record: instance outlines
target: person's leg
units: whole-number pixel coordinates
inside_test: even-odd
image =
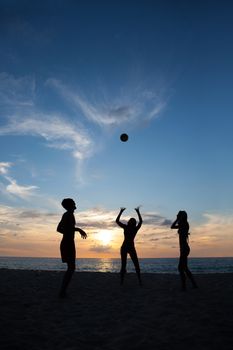
[[[185,271],[185,272],[187,276],[190,280],[192,283],[193,288],[197,288],[197,285],[192,273],[189,269],[188,266],[186,266]]]
[[[64,275],[60,291],[59,296],[61,297],[65,297],[66,295],[66,290],[69,284],[73,274],[75,270],[75,262],[73,261],[71,262],[67,262],[67,270]]]
[[[135,248],[131,248],[129,252],[131,258],[135,267],[136,272],[138,277],[139,284],[142,285],[140,270],[140,267],[138,259],[136,250]]]
[[[181,280],[182,288],[183,291],[186,290],[186,278],[184,270],[185,270],[185,266],[188,264],[186,263],[187,257],[183,255],[181,255],[179,261],[178,268],[178,272],[179,270]]]
[[[190,280],[192,284],[193,288],[197,288],[197,285],[195,281],[191,272],[188,267],[188,256],[190,252],[190,248],[188,247],[186,254],[186,256],[183,262],[183,268],[184,272],[186,275]]]
[[[60,245],[61,256],[62,258],[62,262],[67,263],[67,269],[64,275],[60,290],[59,296],[61,297],[65,297],[66,295],[66,290],[69,284],[73,274],[75,270],[76,252],[75,245],[74,241],[70,242],[68,242],[63,238]]]
[[[121,252],[120,250],[121,256],[121,269],[120,273],[121,277],[121,285],[122,285],[124,281],[124,277],[126,272],[127,256],[127,249],[126,249],[123,247],[121,247]]]

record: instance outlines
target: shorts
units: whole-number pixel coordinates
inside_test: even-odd
[[[73,240],[70,241],[62,240],[60,246],[61,258],[63,263],[75,263],[76,255],[76,253],[75,244]]]

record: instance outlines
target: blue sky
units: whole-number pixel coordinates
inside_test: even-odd
[[[232,156],[233,104],[232,99],[233,47],[232,43],[233,25],[233,6],[230,1],[99,1],[0,1],[0,185],[1,255],[57,256],[60,237],[55,230],[62,209],[59,202],[65,197],[72,197],[78,202],[77,221],[89,234],[88,240],[80,244],[80,256],[118,257],[122,234],[114,222],[120,206],[128,207],[124,219],[136,214],[133,208],[140,204],[144,223],[137,240],[140,257],[178,256],[177,236],[169,228],[179,209],[187,210],[191,227],[192,256],[232,256],[233,191],[232,187],[233,169]],[[129,135],[129,141],[123,144],[118,138],[123,131]]]

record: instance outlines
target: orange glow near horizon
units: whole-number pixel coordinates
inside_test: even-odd
[[[60,215],[49,215],[43,214],[25,217],[20,215],[20,210],[8,207],[2,207],[2,215],[5,221],[1,228],[0,236],[1,240],[0,251],[0,256],[43,257],[60,257],[60,242],[63,236],[55,230],[60,219]],[[123,230],[116,225],[115,220],[115,213],[104,210],[94,209],[79,213],[78,217],[81,223],[81,227],[87,232],[88,238],[84,241],[77,232],[75,238],[77,254],[78,258],[120,258],[120,248],[123,241]],[[233,214],[228,216],[218,215],[205,215],[205,222],[201,224],[192,223],[190,239],[190,244],[191,250],[190,257],[227,257],[233,256],[233,240],[232,236]],[[169,226],[147,224],[144,222],[135,239],[135,243],[139,258],[162,258],[175,257],[179,256],[179,249],[178,236],[176,230],[171,230]],[[103,223],[103,228],[99,228],[102,221]]]
[[[24,244],[13,244],[8,247],[1,247],[0,252],[0,256],[25,257],[43,257],[60,258],[60,239],[53,242],[44,242]],[[98,246],[94,249],[91,250],[87,240],[76,240],[76,244],[77,258],[120,258],[120,247],[122,242],[111,244],[106,244],[105,237],[102,242],[102,249],[98,250]],[[221,244],[213,244],[201,247],[196,242],[190,243],[191,249],[190,257],[229,257],[233,256],[232,251],[232,243],[228,246]],[[159,246],[152,248],[145,243],[144,245],[135,243],[139,259],[142,258],[175,258],[179,256],[179,249],[178,245],[175,247],[168,247],[157,245]]]

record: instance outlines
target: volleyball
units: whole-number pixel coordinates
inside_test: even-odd
[[[124,142],[128,141],[128,135],[126,133],[122,133],[124,134],[121,134],[120,139],[123,143]]]

